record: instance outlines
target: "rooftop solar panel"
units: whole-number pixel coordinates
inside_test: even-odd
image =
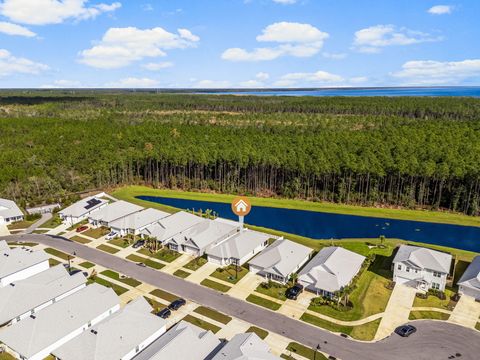
[[[95,199],[91,199],[87,201],[87,206],[85,206],[85,209],[88,210],[101,203],[101,200],[94,198]]]

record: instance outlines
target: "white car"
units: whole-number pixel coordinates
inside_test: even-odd
[[[106,235],[106,239],[109,240],[113,239],[118,236],[118,233],[113,231],[111,232],[110,233]]]

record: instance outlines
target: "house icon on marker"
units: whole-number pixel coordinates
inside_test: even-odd
[[[240,213],[245,213],[247,211],[248,205],[245,201],[241,199],[242,200],[240,200],[234,204],[234,206],[237,212]]]

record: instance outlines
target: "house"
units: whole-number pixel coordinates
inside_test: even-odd
[[[254,333],[244,333],[236,335],[224,346],[220,349],[212,359],[213,360],[280,360],[281,358],[272,354],[268,345]]]
[[[6,199],[0,198],[0,225],[5,224],[9,224],[15,222],[24,220],[24,214],[16,204],[14,201]]]
[[[19,322],[0,331],[0,341],[6,345],[17,358],[25,360],[41,360],[61,346],[119,310],[119,299],[112,289],[94,283],[80,290],[58,302],[29,317],[24,319]]]
[[[298,281],[301,284],[307,289],[319,295],[331,298],[335,297],[335,293],[348,286],[360,270],[365,258],[365,257],[341,247],[325,247],[312,258],[303,269],[299,272]]]
[[[239,227],[221,221],[215,220],[209,220],[199,223],[176,235],[170,239],[167,243],[170,249],[196,256],[202,256],[208,249],[212,247],[236,233],[237,233]]]
[[[226,266],[232,264],[239,265],[243,264],[264,249],[268,244],[269,236],[270,235],[254,231],[244,230],[246,231],[239,232],[215,245],[206,251],[208,261],[221,266]]]
[[[292,274],[297,272],[309,259],[312,249],[297,243],[284,239],[279,239],[270,245],[248,263],[250,271],[259,275],[263,276],[266,280],[270,280],[282,283],[287,283]]]
[[[145,350],[147,356],[141,358],[143,359],[158,360],[174,359],[177,360],[200,360],[211,359],[211,354],[218,350],[221,344],[220,340],[210,331],[198,327],[183,320],[181,320],[163,335],[150,347]]]
[[[104,226],[105,227],[110,227],[110,224],[115,221],[145,209],[143,207],[121,200],[109,204],[97,211],[89,215],[88,219],[90,224],[94,227]]]
[[[142,296],[129,303],[122,309],[107,318],[53,351],[53,355],[60,360],[130,360],[156,340],[166,331],[166,321],[151,313],[152,308]]]
[[[154,238],[163,244],[167,242],[174,236],[188,229],[193,226],[208,220],[192,214],[182,211],[178,212],[166,217],[144,229],[141,231],[141,235],[144,236]]]
[[[398,250],[393,261],[393,280],[397,283],[403,284],[417,288],[423,291],[430,289],[444,291],[452,260],[452,256],[446,253],[426,248],[407,245],[401,245]]]
[[[0,288],[16,281],[22,280],[46,270],[49,268],[49,256],[42,250],[35,251],[29,248],[21,248],[19,247],[11,249],[8,246],[5,241],[0,241]]]
[[[457,284],[459,287],[459,293],[465,295],[475,298],[476,300],[480,300],[480,256],[476,256],[470,265],[469,265]]]
[[[61,205],[58,203],[54,203],[56,204],[51,204],[34,207],[28,208],[26,210],[28,214],[42,214],[53,213],[56,209],[60,209]]]
[[[111,222],[110,225],[111,230],[117,232],[121,237],[128,234],[135,235],[140,235],[141,231],[169,215],[168,213],[151,208],[147,208],[147,209],[133,213],[131,214]]]
[[[85,287],[86,285],[86,278],[81,272],[71,276],[64,267],[63,265],[57,265],[30,277],[13,283],[0,289],[0,326],[15,323],[34,314]]]
[[[108,205],[108,201],[96,196],[90,196],[80,200],[73,204],[62,210],[58,213],[64,224],[71,226],[86,219],[93,213]]]

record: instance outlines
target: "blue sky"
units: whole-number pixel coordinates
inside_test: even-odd
[[[411,0],[147,0],[90,1],[81,0],[0,0],[0,88],[28,87],[318,87],[353,86],[450,85],[480,85],[480,27],[478,23],[480,0],[443,1]]]

